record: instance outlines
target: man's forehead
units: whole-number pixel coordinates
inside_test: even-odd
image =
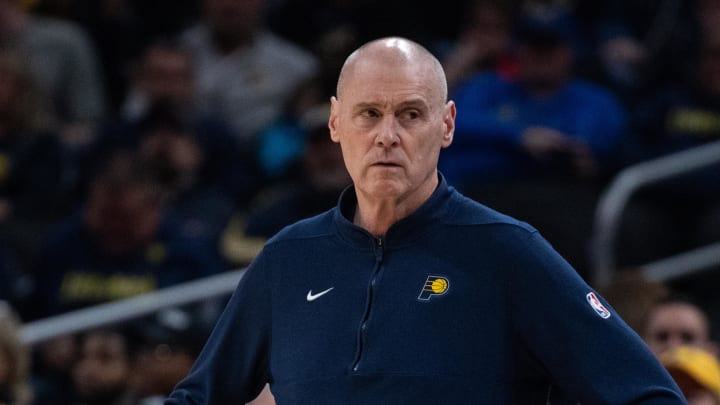
[[[427,73],[411,67],[406,69],[402,68],[395,69],[385,66],[376,67],[367,70],[360,67],[347,77],[338,97],[339,100],[351,100],[351,104],[362,103],[423,104],[427,105],[433,103],[438,96],[438,89],[434,87],[432,79],[428,77]]]

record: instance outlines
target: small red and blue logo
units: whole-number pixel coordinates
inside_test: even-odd
[[[595,293],[591,292],[586,295],[587,301],[593,309],[601,318],[606,319],[610,317],[611,315],[610,311],[602,304],[598,298]]]

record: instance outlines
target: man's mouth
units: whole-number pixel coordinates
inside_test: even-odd
[[[398,167],[402,166],[398,164],[393,162],[377,162],[373,164],[373,166],[386,167]]]

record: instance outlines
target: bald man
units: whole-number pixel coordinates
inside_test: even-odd
[[[461,196],[436,170],[440,151],[452,143],[456,112],[455,104],[447,99],[446,78],[438,61],[420,45],[402,38],[384,38],[366,44],[350,55],[342,68],[329,119],[330,138],[339,144],[353,184],[341,194],[338,205],[325,213],[287,227],[269,241],[247,271],[189,376],[180,383],[165,404],[240,404],[252,400],[268,382],[278,404],[553,404],[557,403],[610,404],[683,404],[682,395],[665,370],[621,319],[531,227]]]

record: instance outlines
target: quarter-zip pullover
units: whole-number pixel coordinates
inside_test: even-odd
[[[641,341],[606,302],[573,270],[531,226],[503,215],[465,197],[447,185],[441,175],[438,189],[415,213],[393,225],[380,240],[351,222],[357,201],[352,187],[343,193],[337,208],[290,226],[271,239],[248,269],[189,376],[181,382],[165,404],[240,404],[252,400],[268,381],[278,404],[555,404],[559,403],[608,404],[684,404],[677,386]],[[311,301],[309,293],[330,290]]]

